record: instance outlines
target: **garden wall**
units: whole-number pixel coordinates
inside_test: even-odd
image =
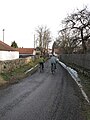
[[[31,61],[31,57],[26,57],[28,58],[21,58],[13,60],[0,61],[0,73],[2,73],[12,71],[16,68],[18,68],[30,62]]]

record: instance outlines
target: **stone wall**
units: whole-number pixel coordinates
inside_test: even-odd
[[[13,60],[0,61],[0,73],[11,71],[12,71],[16,68],[18,68],[30,62],[31,61],[31,57],[26,57],[28,58],[21,58]]]

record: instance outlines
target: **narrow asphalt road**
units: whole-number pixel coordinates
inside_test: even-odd
[[[4,89],[0,90],[0,120],[85,120],[81,113],[80,100],[79,96],[80,92],[76,84],[66,70],[64,70],[58,63],[57,66],[56,72],[53,76],[50,71],[50,65],[48,61],[46,64],[45,62],[45,69],[43,73],[41,73],[38,71],[31,76],[30,76],[18,83],[10,86]]]

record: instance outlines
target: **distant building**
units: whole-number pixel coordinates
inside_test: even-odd
[[[1,41],[0,42],[0,61],[9,60],[18,59],[19,57],[19,52],[15,49],[5,43]]]
[[[19,51],[19,58],[23,58],[31,56],[35,56],[36,52],[37,51],[33,48],[17,48],[15,49]]]

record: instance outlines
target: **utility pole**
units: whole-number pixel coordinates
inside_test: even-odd
[[[35,33],[34,36],[34,49],[35,47],[35,41],[36,43],[35,38]]]
[[[4,41],[4,33],[5,29],[3,29],[3,43]]]

